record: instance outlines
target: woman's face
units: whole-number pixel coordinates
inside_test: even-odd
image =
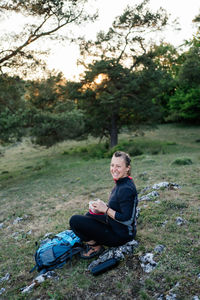
[[[126,167],[126,164],[123,158],[121,157],[117,157],[113,156],[111,161],[110,168],[110,172],[113,178],[113,179],[118,180],[121,178],[127,177],[128,170],[130,169],[130,166]]]

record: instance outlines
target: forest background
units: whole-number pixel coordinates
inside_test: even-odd
[[[73,33],[69,31],[68,36],[59,35],[59,30],[66,26],[74,24],[79,26],[85,22],[92,22],[97,18],[97,14],[90,15],[83,9],[88,1],[70,1],[58,2],[53,0],[45,2],[14,1],[2,3],[1,10],[4,14],[13,13],[21,14],[32,18],[23,30],[23,34],[2,37],[2,48],[0,60],[1,73],[0,80],[0,143],[7,143],[19,140],[25,136],[31,137],[32,141],[40,145],[51,146],[56,143],[69,139],[76,139],[85,138],[90,135],[104,139],[110,148],[118,144],[118,135],[122,129],[135,130],[142,127],[165,122],[186,122],[192,124],[199,124],[200,99],[199,18],[199,11],[193,21],[196,26],[196,33],[179,48],[164,42],[158,42],[146,38],[170,25],[171,21],[166,11],[161,8],[156,11],[151,11],[146,0],[132,7],[128,6],[120,15],[114,19],[111,27],[106,31],[99,31],[94,40],[87,40],[83,37],[74,38]],[[28,48],[36,41],[46,37],[59,41],[67,38],[79,45],[80,51],[79,63],[84,67],[84,72],[77,81],[67,80],[62,73],[49,72],[42,57],[42,51]],[[27,81],[26,76],[33,74],[38,74],[42,69],[43,77]]]

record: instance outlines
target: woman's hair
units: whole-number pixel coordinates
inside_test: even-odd
[[[113,155],[113,156],[118,157],[119,157],[123,158],[126,164],[126,167],[130,167],[127,173],[128,176],[132,175],[131,174],[131,159],[128,153],[121,151],[116,151]]]

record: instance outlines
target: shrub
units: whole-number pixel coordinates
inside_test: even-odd
[[[172,162],[172,165],[191,165],[192,164],[192,160],[189,158],[178,158]]]

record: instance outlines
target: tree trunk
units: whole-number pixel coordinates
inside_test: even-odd
[[[111,148],[117,145],[118,143],[118,136],[117,121],[116,115],[112,114],[111,119],[110,137],[110,146]]]

